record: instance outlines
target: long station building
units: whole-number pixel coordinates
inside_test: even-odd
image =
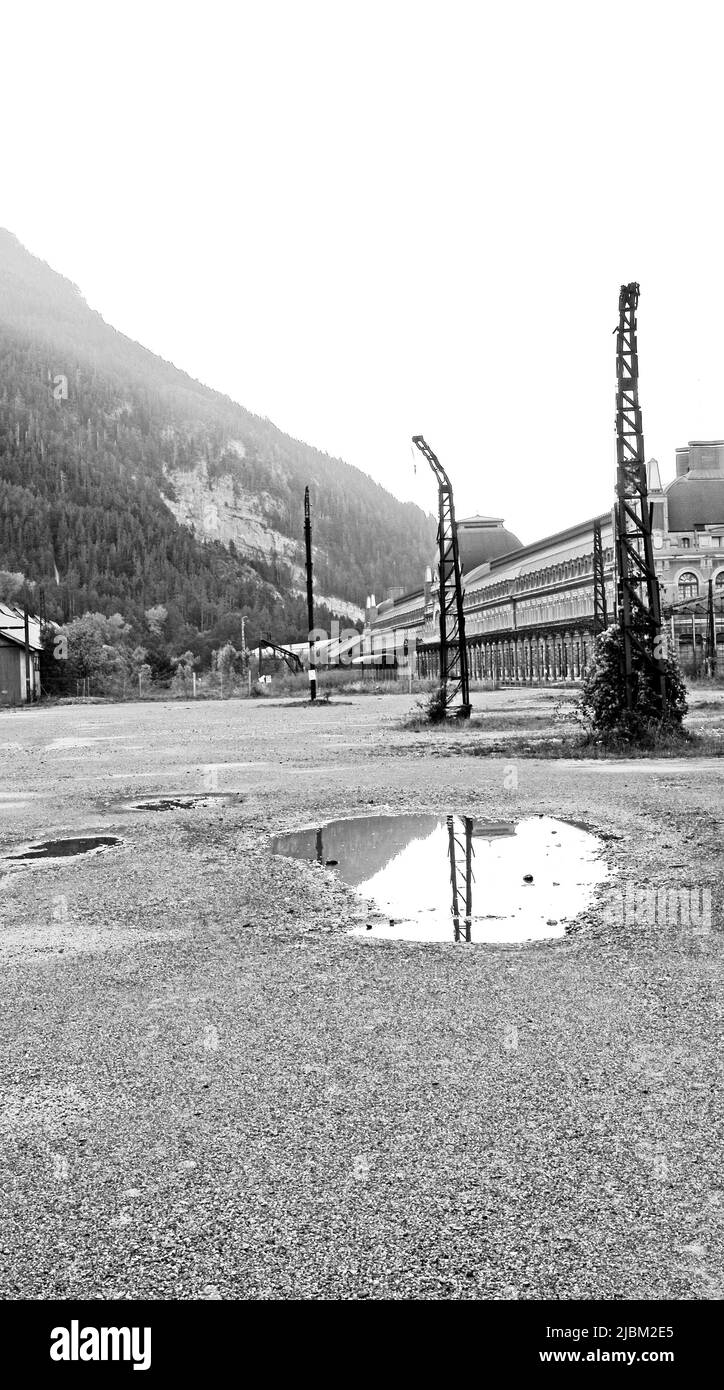
[[[458,540],[463,575],[466,634],[471,678],[532,683],[580,678],[589,660],[594,636],[593,539],[595,520],[601,525],[608,621],[615,619],[613,513],[605,513],[524,546],[499,518],[475,516],[458,521]],[[647,464],[649,499],[652,509],[654,551],[668,633],[685,671],[701,670],[704,663],[710,580],[718,651],[724,654],[724,441],[693,441],[676,452],[676,477],[663,488],[656,459]],[[381,603],[371,597],[366,608],[365,636],[373,651],[388,651],[387,669],[391,679],[412,670],[423,677],[439,675],[439,585],[435,565],[430,565],[419,588],[407,593],[392,590]],[[366,661],[379,674],[384,661],[373,658]]]

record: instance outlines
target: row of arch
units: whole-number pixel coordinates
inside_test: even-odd
[[[554,634],[540,634],[491,640],[474,640],[467,643],[470,680],[490,680],[522,684],[581,679],[592,654],[593,634],[591,630],[573,630]],[[418,674],[423,678],[439,679],[440,673],[439,649],[427,648],[417,652]]]

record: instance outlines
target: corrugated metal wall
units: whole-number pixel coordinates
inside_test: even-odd
[[[0,705],[13,705],[22,703],[24,699],[23,685],[24,681],[23,669],[24,653],[16,646],[5,645],[0,644]]]

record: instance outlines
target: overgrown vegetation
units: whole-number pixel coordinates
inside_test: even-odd
[[[622,663],[622,643],[618,628],[612,626],[597,639],[592,662],[585,676],[581,695],[559,690],[557,697],[551,691],[539,699],[557,699],[552,716],[541,711],[493,708],[483,719],[444,722],[429,713],[439,708],[439,693],[436,687],[400,725],[407,732],[431,731],[436,725],[457,736],[431,742],[430,751],[442,757],[457,754],[487,757],[524,757],[550,759],[574,759],[724,756],[724,739],[720,730],[690,731],[682,725],[688,709],[686,689],[678,663],[669,655],[665,663],[668,701],[666,719],[659,718],[657,695],[647,671],[638,667],[634,710],[627,711]],[[722,707],[720,701],[697,701],[697,709]],[[555,732],[548,732],[552,721]]]
[[[585,674],[580,705],[580,722],[585,736],[592,742],[599,742],[609,746],[617,744],[660,750],[666,745],[680,743],[688,738],[682,727],[687,708],[686,689],[678,662],[671,653],[666,656],[664,664],[667,697],[665,715],[661,715],[659,694],[655,676],[635,649],[633,655],[634,677],[633,708],[627,707],[623,659],[623,638],[619,627],[614,624],[596,638],[591,662]]]
[[[418,721],[421,725],[428,724],[436,725],[445,722],[446,716],[445,690],[443,685],[437,683],[422,701],[417,701],[417,707],[421,712]]]
[[[264,700],[289,696],[305,702],[309,699],[308,671],[292,672],[280,658],[264,657],[263,675],[271,680],[260,680],[256,653],[243,652],[228,641],[212,651],[206,669],[191,648],[175,653],[168,637],[168,615],[165,606],[158,604],[144,613],[142,625],[132,628],[120,614],[87,613],[62,626],[46,625],[42,632],[44,646],[39,659],[43,697],[54,699],[93,697],[104,700],[171,698],[217,699],[247,697]],[[318,668],[317,699],[320,704],[334,694],[377,694],[390,692],[389,684],[364,678],[358,668],[322,668]],[[423,683],[415,681],[413,689],[420,691]]]

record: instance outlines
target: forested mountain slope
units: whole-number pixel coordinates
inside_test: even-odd
[[[331,608],[347,616],[362,605],[368,590],[417,584],[434,545],[434,520],[412,504],[402,504],[360,471],[282,433],[272,424],[201,384],[112,328],[87,306],[76,287],[25,250],[11,233],[0,230],[0,571],[19,572],[44,591],[48,616],[60,619],[91,611],[122,614],[141,637],[145,610],[162,604],[168,611],[165,635],[170,645],[208,655],[214,644],[239,637],[242,614],[250,643],[267,630],[287,639],[300,639],[307,629],[301,569],[304,486],[310,484],[314,516],[315,588],[324,622],[323,596],[333,599]]]

